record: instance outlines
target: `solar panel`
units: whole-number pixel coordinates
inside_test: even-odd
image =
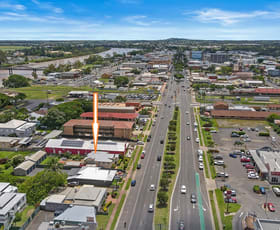
[[[77,147],[82,147],[84,143],[83,141],[66,140],[63,140],[61,146]]]

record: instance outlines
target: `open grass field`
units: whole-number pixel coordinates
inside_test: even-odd
[[[219,128],[243,127],[253,127],[262,126],[266,126],[269,124],[265,121],[247,120],[229,119],[216,119],[217,124]]]
[[[5,51],[10,51],[19,50],[29,48],[31,47],[23,46],[0,46],[0,50]]]
[[[9,91],[14,91],[26,94],[28,100],[29,99],[46,99],[46,91],[49,90],[52,92],[49,95],[49,99],[55,99],[60,98],[66,96],[70,91],[77,90],[82,90],[91,91],[93,90],[89,87],[81,87],[61,86],[47,86],[37,85],[33,85],[29,87],[18,88],[14,89],[9,89]]]

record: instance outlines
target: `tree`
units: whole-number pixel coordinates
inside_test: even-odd
[[[10,161],[11,165],[15,168],[17,166],[25,160],[24,156],[20,154],[18,154],[14,156]]]
[[[44,75],[48,75],[50,73],[58,71],[57,70],[54,64],[50,64],[46,69],[44,69],[43,73]]]
[[[21,75],[19,75],[13,74],[15,75],[11,75],[7,78],[9,79],[4,79],[3,82],[4,87],[9,88],[15,88],[26,87],[30,86],[29,81],[27,78]]]
[[[20,222],[22,219],[22,213],[18,212],[17,212],[15,216],[15,220],[13,221],[17,222]]]
[[[168,199],[168,195],[167,193],[163,191],[159,191],[157,196],[159,204],[161,205],[159,206],[165,206],[167,203]]]
[[[38,78],[38,76],[36,72],[34,70],[32,73],[32,78],[33,76],[34,80],[37,80]]]
[[[137,75],[141,73],[141,71],[137,69],[133,69],[132,68],[131,73],[137,74]]]
[[[66,122],[65,113],[62,112],[55,108],[56,109],[51,109],[46,116],[40,119],[40,124],[41,126],[45,126],[49,128],[50,129],[58,129]]]
[[[83,74],[90,74],[91,72],[91,68],[89,67],[83,69]]]
[[[114,101],[117,102],[126,102],[126,97],[118,96],[117,95]]]
[[[61,169],[63,168],[63,164],[59,163],[57,158],[53,157],[47,162],[46,167],[47,165],[47,171],[53,171],[58,173],[62,173]]]
[[[78,69],[82,67],[83,65],[78,59],[75,63],[74,61],[73,67],[76,69]]]
[[[162,178],[160,181],[160,186],[164,189],[162,190],[167,190],[167,188],[169,184],[169,180],[166,178]]]
[[[122,87],[128,84],[129,82],[129,81],[128,77],[124,76],[118,76],[120,77],[116,77],[114,80],[114,84],[118,87]]]
[[[7,60],[5,52],[4,53],[1,49],[0,52],[0,65],[6,62]]]
[[[18,93],[14,98],[14,103],[15,105],[19,102],[17,101],[23,101],[26,97],[27,96],[23,93]]]

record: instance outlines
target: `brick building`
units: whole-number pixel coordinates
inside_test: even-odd
[[[215,110],[228,110],[229,107],[227,103],[225,102],[221,102],[223,101],[219,102],[216,102],[213,106]]]
[[[123,121],[130,121],[135,122],[135,121],[138,116],[138,114],[136,113],[121,113],[103,112],[99,112],[98,115],[98,120],[102,120]],[[92,120],[93,118],[93,112],[85,112],[87,113],[82,113],[80,117],[83,119]]]

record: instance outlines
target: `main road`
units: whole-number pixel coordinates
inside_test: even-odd
[[[142,230],[149,230],[153,228],[153,213],[149,213],[148,210],[149,204],[156,204],[156,191],[150,191],[150,185],[153,184],[158,186],[159,174],[160,176],[161,161],[157,161],[157,155],[163,155],[164,144],[160,144],[160,140],[165,140],[169,121],[172,117],[174,108],[174,101],[171,97],[174,93],[176,85],[169,82],[167,91],[161,100],[159,113],[157,119],[156,124],[151,131],[151,141],[146,144],[145,148],[146,154],[145,159],[141,159],[141,169],[137,171],[135,179],[136,181],[136,186],[131,188],[120,217],[116,229],[121,230],[125,229]],[[169,105],[171,107],[163,105],[165,104]]]
[[[187,89],[189,85],[187,81],[182,81],[179,83],[178,103],[181,113],[181,153],[180,167],[172,198],[172,203],[170,215],[170,229],[178,229],[179,223],[180,221],[184,222],[185,229],[197,230],[195,229],[207,230],[212,229],[212,226],[207,193],[204,180],[203,171],[199,170],[197,157],[198,143],[194,142],[198,136],[194,129],[193,125],[195,121],[191,104],[191,96]],[[190,197],[193,192],[197,197],[197,203],[193,205],[190,201]],[[180,190],[182,185],[187,186],[187,194],[181,194]],[[190,140],[186,140],[189,135]]]

